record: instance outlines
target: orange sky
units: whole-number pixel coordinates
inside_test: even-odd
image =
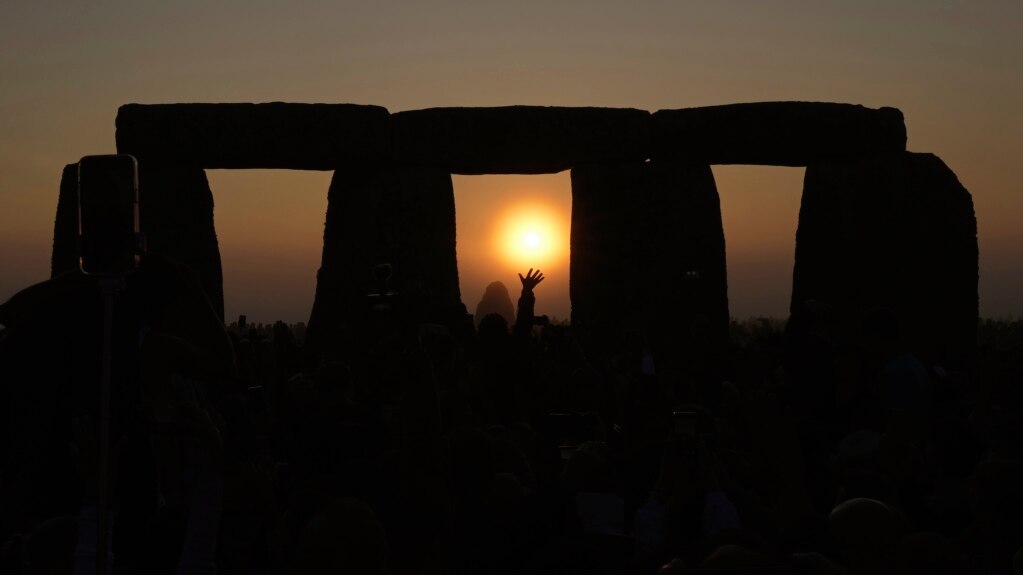
[[[289,101],[374,103],[395,111],[440,106],[550,105],[631,107],[649,110],[763,100],[817,100],[900,107],[906,116],[909,150],[938,153],[973,194],[978,217],[981,253],[981,315],[1023,315],[1023,225],[1023,171],[1017,168],[1023,145],[1023,4],[1016,0],[977,3],[916,1],[805,2],[518,2],[495,6],[482,2],[143,2],[55,3],[6,0],[0,8],[0,300],[47,275],[60,168],[84,155],[114,152],[113,121],[120,103]],[[257,321],[307,319],[319,258],[329,172],[209,171],[224,262],[228,318],[244,312]],[[783,314],[787,306],[802,169],[714,166],[725,224],[732,315]],[[568,173],[546,177],[455,177],[463,300],[473,309],[485,283],[499,278],[513,287],[516,269],[492,266],[497,255],[485,252],[491,218],[511,199],[539,194],[569,214]],[[540,312],[562,316],[568,312],[566,265],[548,267],[548,280],[538,288]]]

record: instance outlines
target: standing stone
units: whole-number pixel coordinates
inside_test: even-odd
[[[724,239],[718,195],[709,166],[669,162],[581,166],[572,170],[573,207],[571,241],[570,287],[573,329],[592,345],[618,347],[621,337],[628,332],[644,333],[659,357],[668,358],[696,343],[709,349],[719,349],[727,342],[728,312]]]
[[[201,284],[220,319],[224,318],[223,277],[217,237],[214,227],[212,194],[204,170],[151,161],[139,161],[140,228],[146,239],[148,253],[162,255],[189,266],[197,272]]]
[[[222,319],[224,312],[222,271],[217,239],[213,223],[213,199],[204,170],[196,168],[189,168],[154,162],[139,162],[140,228],[147,240],[147,252],[166,256],[191,267],[197,272],[202,286],[214,309]],[[78,164],[67,164],[63,170],[54,229],[53,249],[51,259],[51,277],[79,268],[77,243],[78,229]]]
[[[78,251],[77,247],[78,225],[77,189],[78,181],[78,163],[66,165],[63,170],[60,185],[54,228],[54,235],[51,260],[51,278],[69,271],[78,269]]]
[[[318,273],[316,294],[307,332],[307,347],[311,361],[342,356],[366,333],[370,305],[367,296],[377,290],[373,275],[373,267],[384,262],[393,266],[389,288],[399,293],[401,319],[440,323],[456,329],[466,315],[460,297],[455,246],[456,240],[454,195],[450,174],[441,170],[404,167],[375,167],[370,169],[336,171],[329,190],[322,262]]]
[[[610,349],[619,345],[621,336],[627,329],[641,329],[638,321],[644,312],[640,286],[642,269],[638,262],[643,249],[645,235],[641,230],[644,211],[642,205],[649,192],[644,162],[633,162],[620,164],[593,164],[574,167],[571,172],[572,206],[570,244],[570,281],[571,319],[573,331],[585,345],[599,349]]]
[[[875,307],[891,309],[899,318],[902,332],[911,350],[928,365],[940,364],[953,369],[970,369],[975,348],[978,313],[978,261],[977,228],[971,196],[948,167],[934,155],[908,152],[852,161],[816,164],[807,168],[800,210],[791,306],[794,311],[807,300],[824,301],[834,307],[838,342],[853,345],[864,313]]]
[[[651,333],[661,348],[662,356],[684,357],[688,351],[692,357],[687,359],[688,363],[703,362],[727,347],[729,320],[725,241],[719,198],[712,172],[708,165],[652,161],[646,164],[650,183],[650,196],[646,203],[648,243],[643,278],[649,277],[651,281],[639,280],[651,288],[652,292],[644,299],[654,307],[648,313]]]

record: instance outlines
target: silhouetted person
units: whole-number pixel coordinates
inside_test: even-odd
[[[416,285],[403,284],[400,294],[378,280],[339,358],[299,375],[257,335],[244,339],[251,360],[244,380],[237,376],[232,348],[192,274],[172,262],[149,258],[131,277],[115,308],[115,414],[112,477],[115,483],[114,572],[281,573],[345,569],[363,573],[635,573],[680,573],[685,568],[753,569],[787,562],[812,572],[963,572],[1008,572],[1014,556],[1021,562],[1019,398],[1012,355],[998,356],[1005,373],[967,404],[933,395],[901,340],[895,315],[878,309],[865,319],[857,357],[834,341],[827,306],[804,304],[792,315],[785,338],[769,323],[744,338],[738,323],[725,381],[701,356],[711,351],[703,319],[675,326],[693,342],[664,351],[692,361],[647,361],[652,349],[643,332],[609,343],[606,356],[576,346],[571,326],[545,326],[542,338],[533,339],[535,288],[544,278],[539,271],[522,274],[518,310],[478,315],[478,345],[469,349],[439,326],[425,324]],[[0,379],[4,460],[0,481],[0,574],[94,563],[97,486],[94,401],[101,299],[93,279],[78,274],[23,291],[0,307]],[[857,402],[840,404],[830,385],[839,380],[862,382]],[[693,426],[679,425],[672,408],[698,414]],[[274,345],[290,339],[283,325],[274,327]],[[684,378],[695,393],[671,397]],[[832,411],[837,404],[850,414],[851,427]]]
[[[1023,463],[1017,460],[996,458],[984,461],[976,466],[968,483],[969,500],[974,520],[960,538],[959,544],[971,559],[972,568],[983,573],[1008,573],[1012,568],[1013,557],[1021,547],[1023,540],[1023,492],[1020,488],[1023,483]]]
[[[829,454],[841,433],[837,427],[835,390],[836,382],[836,356],[835,345],[829,336],[832,312],[831,306],[824,302],[807,300],[794,310],[785,326],[784,355],[783,365],[789,380],[789,401],[792,405],[812,500],[817,512],[826,513],[833,504],[836,495],[829,490]]]
[[[517,337],[523,337],[528,336],[531,331],[533,323],[535,304],[535,296],[533,292],[534,288],[545,279],[543,274],[538,268],[535,272],[531,267],[524,278],[521,273],[518,276],[522,284],[522,288],[518,303],[518,309],[515,323],[513,331]]]
[[[834,508],[828,518],[829,530],[836,544],[842,562],[851,574],[868,573],[885,573],[888,562],[903,534],[903,527],[898,513],[883,503],[872,499],[859,498],[845,501]]]
[[[533,290],[544,278],[542,271],[530,268],[525,277],[519,274],[522,285],[516,321],[510,334],[504,317],[495,313],[482,317],[479,326],[479,363],[476,375],[477,383],[483,388],[486,399],[484,410],[490,413],[490,419],[505,424],[513,422],[524,414],[524,400],[520,392],[530,376],[526,348],[532,327],[535,298]]]
[[[203,512],[189,514],[189,552],[182,555],[182,561],[211,561],[218,516],[220,480],[207,467],[219,467],[219,440],[218,416],[208,409],[203,388],[222,388],[234,375],[234,356],[223,324],[211,306],[193,269],[151,253],[143,258],[137,270],[125,277],[125,287],[114,303],[112,323],[111,436],[108,484],[113,490],[109,505],[118,515],[112,521],[112,552],[123,567],[141,559],[141,536],[159,501],[191,505],[196,494],[204,496]],[[94,554],[97,510],[98,468],[94,436],[99,418],[100,361],[103,321],[100,291],[95,280],[75,271],[33,286],[4,304],[1,314],[13,331],[4,343],[2,368],[9,377],[4,390],[12,408],[7,429],[12,444],[8,456],[20,462],[17,474],[5,474],[3,488],[6,530],[49,516],[78,515],[82,548]],[[190,462],[182,464],[179,455],[190,453]]]
[[[288,572],[312,574],[355,573],[370,575],[383,575],[390,572],[387,565],[387,545],[385,533],[372,508],[364,502],[350,497],[344,497],[329,504],[306,524],[297,536],[295,557]]]

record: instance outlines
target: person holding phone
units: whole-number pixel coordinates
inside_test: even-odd
[[[702,432],[705,414],[696,409],[678,410],[672,413],[672,426],[664,445],[658,477],[644,505],[636,511],[633,531],[648,561],[663,562],[664,557],[656,557],[670,550],[679,538],[709,537],[720,531],[741,528],[741,522],[737,509],[725,490],[727,482],[723,468],[707,432]],[[677,533],[670,525],[681,526],[689,533]],[[668,521],[671,515],[681,520]]]

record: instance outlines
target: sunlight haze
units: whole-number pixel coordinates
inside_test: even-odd
[[[1023,146],[1023,4],[1017,0],[982,2],[638,2],[216,2],[34,2],[7,0],[0,9],[0,301],[49,275],[50,249],[61,168],[88,154],[114,153],[114,117],[124,103],[223,102],[309,102],[377,104],[393,112],[441,106],[536,105],[622,107],[650,110],[773,100],[829,101],[901,108],[906,118],[909,151],[937,153],[974,197],[980,244],[980,315],[1023,316],[1023,225],[1023,174],[1018,165]],[[228,322],[245,312],[252,321],[307,321],[320,261],[329,172],[208,170],[222,257]],[[519,273],[539,266],[548,278],[537,288],[538,312],[567,317],[570,188],[568,172],[541,176],[454,176],[462,300],[472,311],[489,281],[502,280],[516,295]],[[737,317],[787,314],[803,169],[714,165],[725,230],[731,314]],[[543,208],[533,222],[520,219],[530,206]],[[527,251],[527,233],[537,233],[539,245]]]

